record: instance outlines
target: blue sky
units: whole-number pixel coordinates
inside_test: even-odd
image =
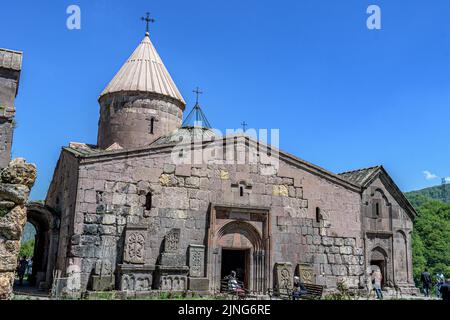
[[[200,98],[204,110],[213,126],[222,130],[239,127],[243,119],[253,128],[280,128],[280,148],[334,172],[383,164],[402,190],[407,191],[439,184],[440,178],[426,179],[423,170],[439,177],[450,177],[450,55],[450,1],[444,0],[424,1],[345,0],[288,0],[268,1],[259,0],[125,1],[99,0],[69,1],[5,1],[0,12],[0,47],[25,51],[19,94],[16,101],[18,126],[14,136],[13,157],[24,157],[38,166],[38,179],[32,193],[32,199],[44,199],[62,146],[72,141],[96,143],[99,108],[96,98],[141,40],[145,27],[139,18],[149,10],[157,22],[151,26],[151,38],[190,108],[195,101],[192,89],[198,85],[206,93]],[[367,8],[371,4],[379,5],[382,11],[382,30],[368,30],[366,26]],[[81,30],[67,30],[66,25],[66,7],[75,3],[81,7]]]

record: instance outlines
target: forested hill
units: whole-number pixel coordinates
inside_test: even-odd
[[[450,203],[450,184],[447,184],[443,186],[442,185],[431,187],[415,191],[404,193],[413,206],[417,208],[427,201],[431,199],[440,201],[446,203]]]
[[[417,211],[417,215],[414,222],[413,243],[413,268],[414,278],[418,284],[421,272],[426,268],[434,275],[438,272],[443,272],[447,279],[450,275],[450,184],[443,186],[437,186],[416,191],[405,193],[406,196]]]

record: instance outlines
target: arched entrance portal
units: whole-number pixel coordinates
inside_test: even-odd
[[[52,281],[53,271],[56,255],[59,233],[59,217],[53,210],[40,203],[34,202],[27,205],[27,221],[33,225],[36,231],[32,273],[30,279],[31,284],[41,289],[45,290],[50,289]]]
[[[379,269],[382,275],[382,287],[384,287],[386,282],[387,277],[387,255],[385,251],[381,248],[377,247],[372,250],[370,257],[370,266],[372,271],[376,271],[374,270]]]
[[[246,208],[217,206],[212,209],[211,216],[208,247],[208,274],[212,291],[218,291],[222,280],[234,270],[238,279],[243,282],[246,289],[254,293],[265,293],[270,284],[269,266],[270,264],[270,244],[268,211],[256,208]]]
[[[221,250],[220,258],[221,279],[230,274],[232,270],[236,272],[238,280],[243,281],[245,288],[256,292],[263,291],[264,284],[263,279],[265,265],[264,260],[265,252],[261,236],[257,230],[250,223],[241,221],[234,221],[226,224],[219,231],[217,237],[218,241],[217,243]]]

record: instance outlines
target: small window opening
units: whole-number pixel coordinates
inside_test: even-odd
[[[154,124],[155,120],[156,119],[152,118],[150,120],[150,134],[154,134]]]
[[[239,188],[240,195],[241,197],[244,196],[244,188],[245,187],[241,186]]]
[[[321,211],[319,207],[316,207],[316,222],[319,223],[322,219]]]
[[[149,194],[148,192],[146,196],[145,209],[147,210],[151,210],[152,206],[152,194],[150,191]]]
[[[104,201],[103,196],[103,191],[97,191],[96,194],[96,200],[97,204],[103,204]]]
[[[375,206],[375,213],[378,218],[380,215],[380,210],[379,203],[376,203]]]

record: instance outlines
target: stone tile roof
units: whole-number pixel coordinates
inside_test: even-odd
[[[363,185],[370,179],[370,177],[382,167],[380,166],[373,166],[375,167],[364,168],[356,170],[340,173],[338,175],[346,180],[357,184],[362,186]]]
[[[157,146],[161,145],[177,143],[182,142],[187,143],[191,141],[193,142],[196,141],[210,142],[217,138],[222,137],[211,129],[202,127],[183,127],[174,131],[170,134],[163,136],[151,144],[151,146]]]
[[[99,154],[103,152],[103,150],[97,148],[97,146],[83,143],[74,142],[70,142],[68,147],[64,147],[64,149],[81,156],[85,156],[95,154]]]
[[[150,40],[148,32],[144,38],[126,62],[107,86],[101,94],[101,96],[111,93],[132,91],[137,92],[149,92],[159,94],[173,98],[181,102],[185,106],[185,102],[179,91],[155,48]]]
[[[5,49],[0,48],[0,67],[20,71],[22,66],[22,52]]]

